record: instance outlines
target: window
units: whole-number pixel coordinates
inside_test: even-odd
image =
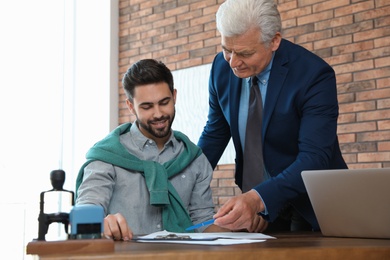
[[[0,48],[1,66],[2,70],[0,78],[0,113],[2,124],[0,131],[1,154],[0,169],[4,179],[0,184],[0,206],[2,210],[0,221],[5,224],[1,241],[8,246],[0,255],[20,259],[29,258],[24,254],[27,243],[38,236],[39,193],[51,189],[49,177],[50,171],[59,168],[64,169],[66,173],[65,189],[74,190],[74,182],[79,168],[85,159],[84,155],[90,146],[105,135],[117,125],[118,104],[117,97],[118,82],[117,59],[118,1],[98,0],[71,1],[65,0],[20,0],[20,1],[0,1],[0,30],[2,37]]]

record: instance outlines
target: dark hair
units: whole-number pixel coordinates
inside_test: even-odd
[[[163,82],[167,83],[170,89],[171,93],[173,93],[174,89],[173,77],[171,71],[167,68],[165,64],[160,61],[157,61],[153,59],[143,59],[133,64],[127,71],[124,75],[122,80],[122,84],[126,95],[129,100],[132,101],[134,94],[134,89],[139,86],[155,83]]]

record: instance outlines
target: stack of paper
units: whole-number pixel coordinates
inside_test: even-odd
[[[211,233],[179,233],[169,232],[164,230],[157,232],[144,236],[139,236],[134,238],[135,241],[140,242],[176,243],[189,244],[212,245],[231,245],[236,244],[257,243],[266,241],[268,239],[277,239],[274,237],[270,236],[259,233],[235,232]]]

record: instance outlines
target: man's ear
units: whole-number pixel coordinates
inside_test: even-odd
[[[128,99],[126,99],[126,104],[129,110],[132,114],[135,114],[134,108],[134,104]]]
[[[177,89],[174,89],[173,93],[173,97],[174,103],[175,105],[176,103]]]
[[[271,49],[272,51],[276,51],[279,47],[282,39],[281,33],[277,32],[271,41]]]

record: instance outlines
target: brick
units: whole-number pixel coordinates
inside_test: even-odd
[[[352,43],[352,36],[350,35],[344,35],[342,36],[334,37],[330,39],[322,40],[321,40],[314,42],[314,49],[321,49],[329,47],[332,47],[344,44]]]
[[[220,179],[219,182],[219,187],[235,187],[236,185],[233,178],[229,178],[231,179]]]
[[[357,133],[362,132],[375,131],[377,130],[376,123],[377,122],[365,122],[359,123],[361,122],[357,123],[351,123],[347,124],[339,125],[337,129],[338,129],[338,133],[342,134],[345,133]]]
[[[297,7],[297,2],[295,1],[290,1],[285,3],[279,4],[277,5],[279,6],[277,6],[280,13],[283,13],[290,10],[296,9],[298,6]]]
[[[296,27],[297,25],[297,19],[295,18],[291,19],[287,19],[282,21],[282,35],[283,33],[283,29],[286,28]]]
[[[378,121],[378,130],[389,130],[390,128],[390,120],[381,120],[383,121]]]
[[[133,23],[129,25],[129,33],[134,34],[142,33],[141,34],[141,35],[146,31],[152,30],[153,29],[153,25],[151,24],[145,24],[143,25],[139,24],[135,24]],[[136,20],[139,21],[140,24],[140,20]],[[145,38],[144,36],[143,38]],[[142,36],[141,37],[142,39]]]
[[[235,169],[235,165],[233,164],[221,164],[217,166],[217,170],[219,170],[224,171],[222,170],[229,171],[234,171]]]
[[[380,163],[357,163],[355,164],[349,164],[348,167],[350,169],[359,169],[376,168],[383,168],[382,164]]]
[[[193,26],[182,29],[177,31],[178,35],[178,37],[183,37],[188,36],[192,34],[196,34],[203,33],[203,25],[196,25],[198,26]]]
[[[374,3],[373,1],[369,1],[365,2],[353,4],[348,5],[343,7],[337,8],[333,11],[335,12],[335,17],[348,15],[353,13],[357,13],[373,9],[375,8]]]
[[[214,38],[208,39],[206,39],[202,42],[204,43],[204,47],[215,46],[219,46],[221,44],[221,40],[218,38],[212,37]]]
[[[356,52],[354,55],[354,59],[357,61],[368,59],[381,58],[384,56],[387,56],[388,58],[390,51],[390,46],[385,46],[387,47],[373,49],[369,50],[362,51],[360,52]]]
[[[215,5],[215,2],[208,0],[204,0],[202,1],[196,1],[196,2],[189,5],[190,6],[190,10],[194,10],[203,9],[209,6],[214,5]]]
[[[358,133],[357,136],[357,142],[361,142],[376,141],[385,141],[390,140],[390,131],[376,131],[374,132]]]
[[[144,1],[141,3],[140,4],[140,9],[145,9],[161,5],[163,2],[163,0],[147,0],[149,1]]]
[[[374,27],[376,28],[388,26],[390,25],[390,21],[389,16],[385,16],[387,17],[378,18],[374,20]]]
[[[357,154],[354,153],[352,154],[343,153],[343,157],[345,161],[347,164],[348,165],[352,163],[356,163],[357,161]]]
[[[209,22],[215,20],[215,16],[214,14],[210,14],[208,15],[204,15],[200,17],[191,19],[190,22],[190,26],[195,26],[200,24],[204,24]]]
[[[315,23],[315,31],[319,31],[332,28],[341,27],[348,25],[353,23],[353,16],[351,15],[347,15],[349,16],[344,16],[330,19],[323,21],[319,21]]]
[[[286,28],[283,31],[283,37],[288,37],[293,36],[300,35],[308,33],[310,33],[314,32],[314,24],[307,24],[298,27]]]
[[[376,5],[377,7],[386,6],[390,4],[388,0],[376,0]]]
[[[164,63],[168,63],[175,62],[178,60],[182,60],[189,59],[189,53],[187,52],[183,53],[179,53],[174,55],[166,56],[161,59]]]
[[[374,101],[368,101],[364,102],[358,102],[342,104],[339,104],[339,109],[340,113],[347,113],[360,111],[375,110],[376,108],[376,102]]]
[[[130,15],[128,14],[120,16],[119,17],[119,24],[122,25],[124,23],[129,21],[130,19]]]
[[[333,18],[333,10],[329,10],[329,11],[320,12],[318,13],[314,13],[309,15],[301,16],[297,18],[297,22],[298,26],[307,24],[312,23],[316,23],[314,22],[321,21],[331,19]]]
[[[375,153],[359,153],[358,156],[358,162],[377,162],[390,161],[390,152],[377,152]]]
[[[189,43],[188,42],[188,38],[186,37],[181,37],[179,38],[174,39],[172,40],[166,41],[162,44],[164,44],[164,48],[168,48],[170,47],[177,46],[185,44]]]
[[[387,57],[379,58],[378,58],[374,60],[375,68],[390,66],[390,58],[388,55]]]
[[[371,20],[376,18],[385,16],[389,16],[390,12],[390,6],[383,6],[385,7],[377,8],[373,8],[364,12],[361,12],[354,14],[354,18],[356,22],[358,22],[364,20]]]
[[[130,6],[135,5],[137,5],[144,2],[146,0],[129,0],[129,4]]]
[[[215,27],[216,29],[216,23],[215,21],[211,21],[207,23],[206,23],[203,25],[204,29],[204,31],[212,31],[210,30],[214,31],[214,36],[212,37],[217,37]]]
[[[152,36],[154,45],[156,43],[163,43],[177,38],[177,33],[175,32],[171,32],[169,33],[157,34],[156,36]]]
[[[214,61],[215,56],[214,53],[213,55],[209,55],[204,57],[202,57],[202,64],[208,64],[212,63],[213,59]],[[217,53],[216,51],[215,53]]]
[[[345,153],[352,153],[369,152],[373,152],[377,151],[377,147],[376,142],[367,142],[363,143],[357,143],[341,144],[340,147],[343,151]]]
[[[356,118],[358,122],[367,121],[379,120],[383,118],[390,118],[390,109],[380,109],[382,110],[377,110],[365,112],[358,112]]]
[[[354,93],[345,93],[341,91],[343,89],[340,87],[344,85],[339,84],[338,87],[338,103],[340,104],[347,103],[351,102],[355,100],[355,96]]]
[[[238,187],[234,188],[234,196],[238,196],[238,195],[242,194],[242,193],[241,189],[237,186]]]
[[[197,17],[203,16],[202,15],[202,10],[196,10],[183,14],[177,16],[177,21],[179,22],[185,20],[187,20],[191,22],[191,20]]]
[[[187,13],[189,10],[189,6],[187,5],[183,5],[185,6],[181,6],[168,10],[165,11],[165,17],[167,17],[176,16],[180,14]]]
[[[140,54],[140,53],[139,49],[131,49],[127,51],[125,51],[120,53],[119,58],[128,57],[129,57]]]
[[[306,6],[300,8],[288,10],[287,12],[280,12],[282,20],[293,19],[291,18],[303,17],[301,16],[312,14],[312,11],[310,6]]]
[[[337,81],[340,84],[352,82],[353,78],[352,74],[350,73],[345,73],[343,74],[338,74],[336,75]]]
[[[386,88],[390,87],[390,77],[386,78],[384,78],[376,79],[377,88]]]
[[[377,100],[377,108],[379,109],[390,108],[390,99],[379,99],[381,100]],[[390,89],[387,90],[390,91]]]
[[[201,40],[203,40],[211,38],[215,36],[215,32],[213,31],[206,31],[208,32],[204,32],[191,35],[188,36],[189,42],[195,42]]]
[[[298,44],[306,42],[310,42],[323,39],[327,39],[331,37],[332,37],[332,31],[330,30],[324,30],[322,31],[309,33],[303,34],[305,35],[300,35],[295,38],[296,39],[296,43]]]
[[[177,31],[179,36],[180,32],[179,31],[186,28],[189,28],[189,21],[180,21],[182,22],[177,22],[174,24],[169,25],[165,26],[165,32],[172,32]]]
[[[155,59],[161,59],[161,57],[163,57],[173,55],[177,53],[177,47],[165,48],[162,47],[162,43],[161,45],[161,49],[160,50],[156,50],[152,52],[152,57]]]
[[[230,187],[220,187],[212,189],[212,192],[214,196],[226,196],[228,195],[233,196],[234,194],[234,189]]]
[[[351,102],[356,101],[355,95],[354,92],[360,92],[362,91],[375,89],[375,81],[371,80],[366,81],[352,82],[341,85],[339,85],[338,90],[339,92],[353,94],[354,96],[354,98],[349,100]]]
[[[357,32],[353,34],[353,41],[355,42],[362,41],[370,39],[374,39],[379,38],[385,36],[389,36],[390,34],[390,28],[388,27],[383,27],[385,28],[381,28],[370,30],[363,32]]]
[[[335,55],[328,57],[325,58],[323,57],[326,62],[332,66],[345,63],[349,63],[353,61],[353,54],[350,53],[348,54]]]
[[[129,63],[132,64],[140,60],[141,59],[147,59],[152,58],[152,54],[151,53],[148,53],[144,54],[133,56],[129,58]]]
[[[213,5],[215,6],[210,6],[203,8],[203,13],[204,15],[213,14],[215,17],[215,15],[217,11],[219,6],[217,5]]]
[[[162,20],[160,20],[153,22],[153,28],[167,27],[165,26],[167,26],[176,24],[176,17],[168,17],[170,18],[166,18]]]
[[[132,47],[132,48],[136,49],[134,48],[140,48],[147,45],[151,45],[152,43],[152,38],[146,38],[141,40],[142,39],[135,40],[130,42]]]
[[[357,43],[345,44],[343,44],[338,46],[334,46],[332,49],[333,55],[338,55],[347,53],[351,53],[359,51],[368,50],[373,48],[374,47],[374,43],[371,39],[367,41]]]
[[[349,34],[357,32],[366,31],[370,30],[374,28],[373,21],[362,21],[364,22],[356,23],[356,22],[352,24],[348,25],[341,26],[333,29],[333,36],[337,36]]]
[[[315,4],[319,2],[318,0],[298,0],[296,1],[299,7],[310,5],[311,5]]]
[[[193,42],[183,45],[177,47],[178,53],[184,52],[187,51],[196,50],[196,51],[204,47],[203,41],[199,41],[197,42]]]
[[[378,151],[390,151],[390,141],[386,141],[384,142],[378,142]]]
[[[192,58],[190,59],[177,62],[177,69],[181,69],[188,68],[196,66],[200,66],[200,65],[204,64],[201,57],[197,57],[199,58]]]
[[[316,13],[326,10],[332,10],[338,7],[348,6],[350,3],[350,1],[348,0],[328,0],[330,1],[325,1],[318,3],[314,3],[312,9],[313,7],[313,12]]]
[[[371,60],[364,60],[362,61],[354,62],[333,66],[333,68],[336,72],[338,74],[350,72],[363,71],[367,71],[365,70],[374,68],[373,61]]]
[[[153,7],[153,12],[156,13],[164,12],[165,17],[166,16],[166,12],[164,11],[171,10],[177,7],[177,5],[176,1],[172,1],[170,2],[165,2],[162,4],[157,5]]]
[[[139,18],[146,17],[153,14],[153,9],[151,8],[147,8],[149,9],[144,9],[134,12],[132,12],[130,16],[130,20],[136,19]]]
[[[357,81],[367,80],[371,79],[380,78],[390,77],[390,68],[388,67],[382,67],[384,68],[380,68],[371,70],[367,70],[360,72],[355,72],[354,75],[354,80]]]
[[[313,52],[313,44],[312,42],[308,42],[306,43],[301,43],[300,46],[312,52]]]
[[[342,127],[341,126],[341,124],[350,123],[356,122],[356,114],[354,113],[346,113],[348,114],[343,113],[339,115],[338,120],[338,125],[339,123],[338,128]]]
[[[354,134],[338,134],[338,138],[341,144],[342,143],[349,143],[356,142],[356,135]],[[340,127],[339,125],[338,127]]]
[[[148,16],[142,17],[141,18],[141,23],[143,24],[148,23],[152,23],[156,21],[158,21],[164,19],[164,14],[162,13],[154,14],[154,13],[149,15]]]
[[[228,197],[224,196],[220,196],[218,199],[218,203],[221,205],[225,204],[231,197],[230,196]]]
[[[215,170],[213,174],[213,178],[234,178],[234,171],[220,170]]]

